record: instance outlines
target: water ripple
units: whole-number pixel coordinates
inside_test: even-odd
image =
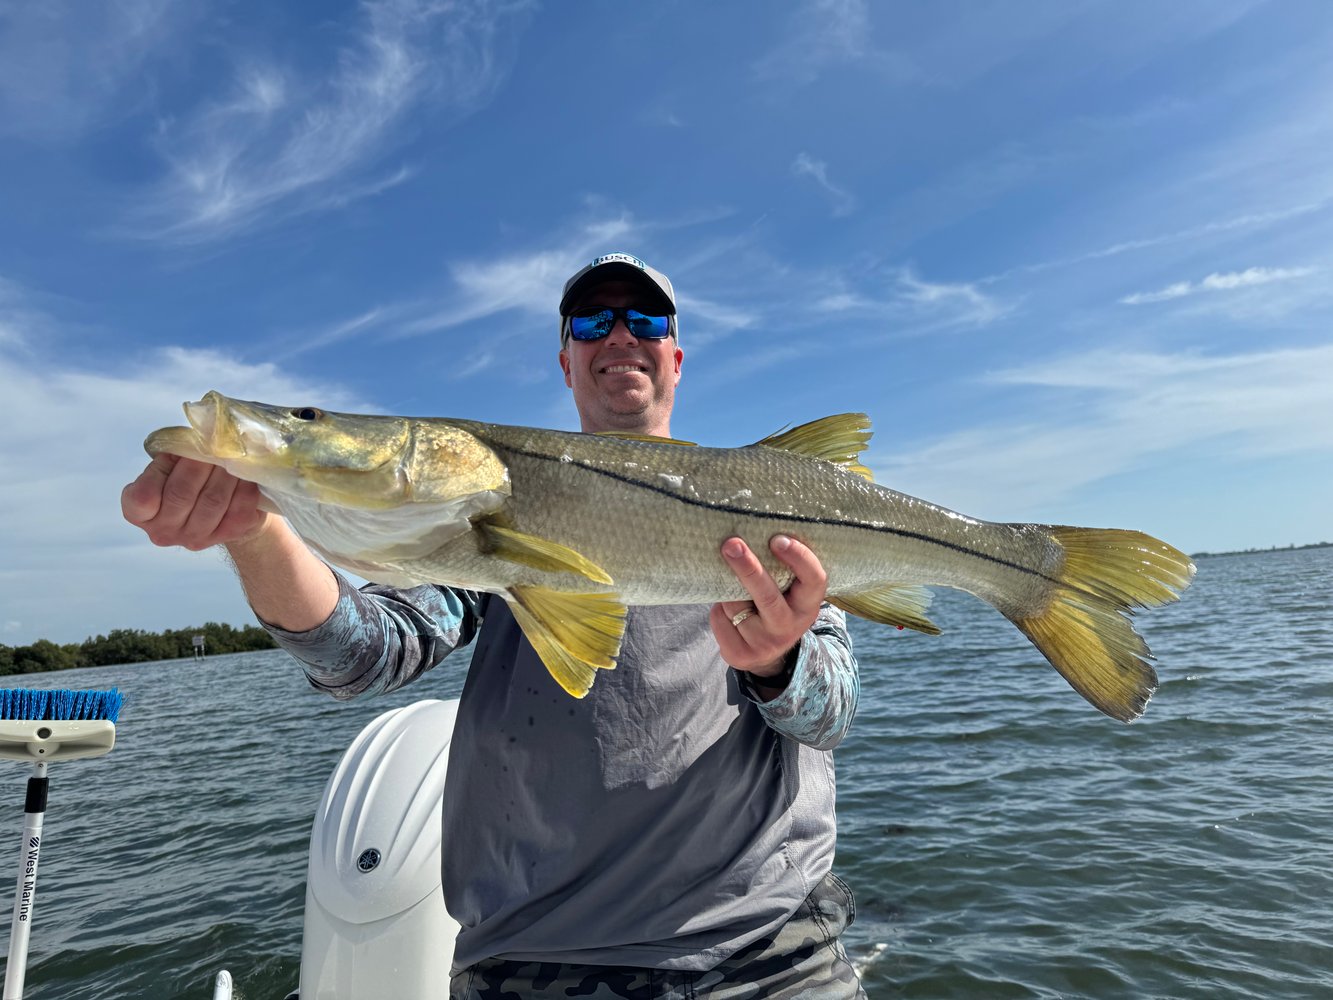
[[[947,633],[930,638],[852,622],[863,678],[862,704],[852,735],[838,751],[839,870],[857,893],[858,916],[846,939],[872,998],[1198,998],[1313,998],[1333,995],[1333,863],[1333,740],[1333,551],[1322,550],[1203,560],[1196,584],[1178,605],[1144,614],[1138,623],[1157,655],[1161,685],[1142,720],[1127,728],[1092,711],[1002,617],[967,596],[943,592],[932,611]],[[188,660],[19,679],[17,686],[120,687],[130,695],[112,755],[54,766],[26,996],[35,1000],[209,997],[215,971],[230,967],[244,997],[279,998],[296,985],[307,845],[315,804],[342,749],[371,717],[402,703],[457,694],[463,673],[457,664],[390,698],[340,705],[311,692],[283,653],[212,658],[203,668]],[[6,786],[17,807],[27,771],[14,767]]]

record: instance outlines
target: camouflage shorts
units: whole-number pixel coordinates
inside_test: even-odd
[[[792,916],[777,932],[752,944],[712,970],[701,972],[497,960],[485,960],[453,976],[449,1000],[552,1000],[570,998],[594,1000],[808,1000],[866,1000],[857,975],[839,939],[842,932],[855,919],[854,899],[846,884],[830,872]]]

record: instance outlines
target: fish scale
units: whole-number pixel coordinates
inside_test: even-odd
[[[511,429],[477,424],[475,433],[501,455],[515,481],[525,485],[504,507],[521,529],[562,542],[606,568],[628,603],[694,603],[746,599],[748,595],[717,554],[722,541],[734,535],[744,538],[783,587],[791,572],[768,553],[767,541],[780,532],[799,539],[820,553],[828,574],[830,594],[851,593],[888,584],[938,584],[969,590],[1000,590],[982,573],[968,571],[971,563],[985,571],[986,561],[974,555],[1007,548],[1038,573],[1050,560],[1044,537],[1019,548],[1016,533],[1007,526],[966,519],[815,460],[758,446],[734,449],[702,448],[596,440],[594,457],[543,456],[516,445]],[[590,515],[574,519],[557,516],[574,503],[589,508]],[[921,535],[933,519],[939,539]],[[572,435],[571,448],[589,440],[587,435]],[[1027,602],[1032,607],[1042,586],[1034,585]],[[941,554],[928,562],[927,553],[937,547]],[[1011,607],[1021,607],[1023,598],[1012,598]]]

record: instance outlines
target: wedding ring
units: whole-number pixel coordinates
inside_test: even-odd
[[[731,617],[731,623],[734,627],[738,627],[743,622],[756,614],[756,611],[751,609],[744,609]]]

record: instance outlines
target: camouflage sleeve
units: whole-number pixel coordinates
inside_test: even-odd
[[[449,653],[471,641],[480,622],[483,594],[434,586],[422,586],[406,590],[371,584],[358,590],[337,573],[340,594],[334,610],[324,623],[307,632],[289,632],[261,622],[282,648],[303,664],[310,685],[342,701],[370,693],[387,693],[403,686],[440,663]]]
[[[839,744],[850,728],[859,697],[859,673],[843,611],[825,603],[814,624],[801,639],[797,660],[789,686],[778,696],[767,703],[758,698],[746,674],[741,674],[741,688],[757,706],[771,728],[801,743],[820,750],[831,750]]]

